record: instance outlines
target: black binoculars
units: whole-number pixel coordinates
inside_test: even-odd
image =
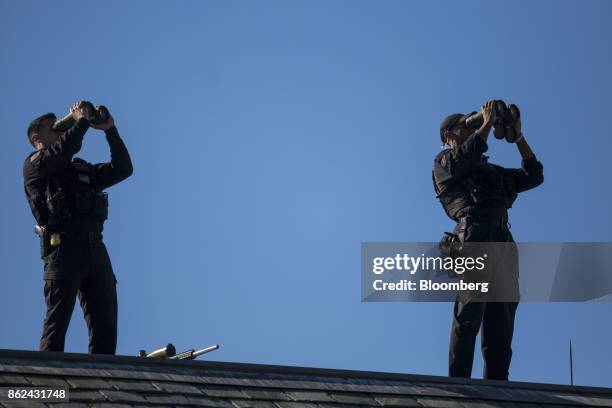
[[[505,138],[507,142],[514,143],[519,137],[514,126],[516,119],[520,118],[520,111],[517,105],[513,104],[507,104],[501,100],[495,100],[494,104],[496,115],[496,119],[493,126],[494,137],[501,140]],[[473,112],[465,121],[465,125],[469,128],[479,129],[483,123],[483,116],[481,112]]]
[[[92,114],[90,122],[94,124],[98,124],[106,122],[110,116],[108,109],[104,106],[101,105],[96,107],[90,102],[86,101],[87,108]],[[64,132],[71,128],[75,122],[75,121],[70,113],[62,118],[56,120],[53,126],[54,131]]]

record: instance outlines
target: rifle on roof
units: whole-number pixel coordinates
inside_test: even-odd
[[[175,356],[170,357],[170,359],[189,360],[195,359],[199,356],[213,351],[219,349],[220,346],[217,344],[212,346],[202,349],[196,351],[195,349],[190,349],[175,355]]]
[[[170,342],[167,345],[161,348],[155,350],[149,353],[144,350],[139,351],[139,357],[156,358],[163,358],[179,360],[192,360],[204,354],[211,352],[220,348],[220,344],[216,344],[200,350],[190,349],[177,354],[176,349]]]

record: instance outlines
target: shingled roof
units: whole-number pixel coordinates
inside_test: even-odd
[[[531,407],[612,406],[612,389],[513,382],[502,382],[401,374],[202,361],[176,361],[124,356],[112,356],[8,350],[0,350],[0,387],[17,386],[62,386],[69,390],[70,403],[0,402],[3,407],[108,407],[112,408],[145,407],[290,408],[407,407],[441,407],[445,408],[486,407],[526,408]]]

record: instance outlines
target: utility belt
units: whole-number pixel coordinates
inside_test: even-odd
[[[438,247],[443,255],[451,257],[455,257],[460,256],[464,249],[465,237],[467,226],[471,223],[477,223],[487,225],[505,231],[509,231],[510,226],[507,214],[505,212],[496,216],[488,215],[467,215],[459,218],[457,225],[453,232],[445,232],[438,245]]]
[[[102,234],[98,232],[51,232],[46,226],[35,225],[35,231],[40,239],[41,258],[47,257],[52,250],[54,248],[58,246],[63,242],[73,242],[91,244],[102,242],[103,238]]]
[[[494,216],[494,217],[482,215],[467,215],[459,218],[458,223],[459,228],[464,227],[471,223],[477,223],[489,225],[503,230],[508,230],[510,226],[508,219],[507,213]]]

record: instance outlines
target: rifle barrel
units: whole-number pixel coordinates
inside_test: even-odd
[[[190,349],[175,355],[170,359],[187,360],[192,360],[202,355],[218,349],[221,347],[217,344],[200,350]]]
[[[220,346],[219,344],[215,344],[215,345],[196,351],[193,354],[193,358],[195,358],[201,355],[211,352],[220,348]]]

